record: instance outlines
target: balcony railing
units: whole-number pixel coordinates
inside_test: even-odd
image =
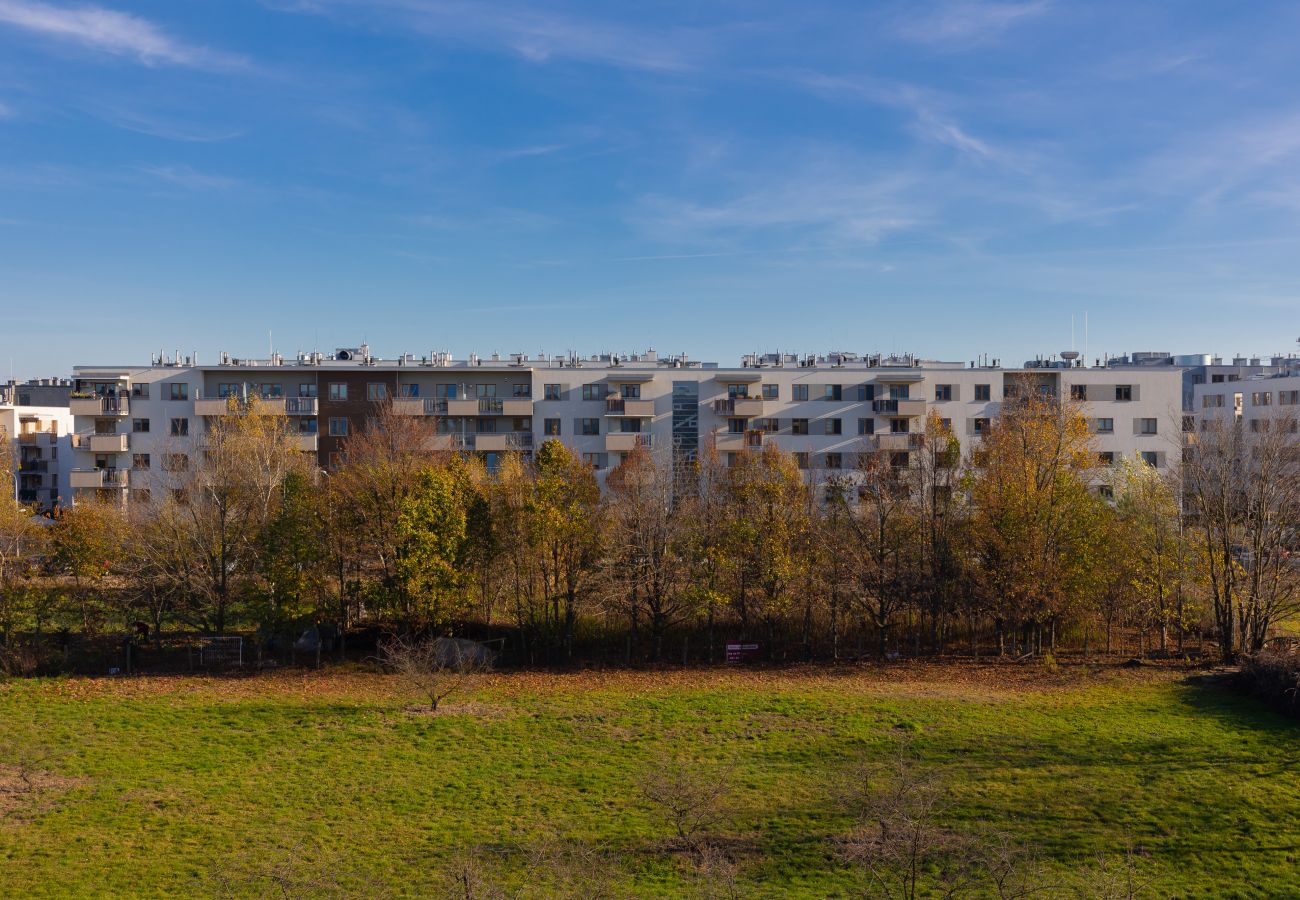
[[[652,434],[646,433],[611,433],[606,436],[606,450],[616,452],[629,452],[640,446],[651,448],[653,444]]]
[[[129,414],[129,399],[125,396],[95,396],[93,397],[71,397],[69,401],[69,412],[75,416],[123,416]]]
[[[638,417],[654,417],[654,401],[635,398],[626,398],[619,396],[606,397],[606,407],[605,414],[611,416]]]
[[[205,397],[200,394],[194,400],[194,413],[199,416],[210,416],[239,415],[247,413],[254,405],[260,415],[286,415],[287,400],[282,397],[264,397],[248,398],[235,394],[224,397]]]
[[[318,398],[312,397],[291,397],[285,399],[285,411],[286,415],[301,415],[312,416],[317,414],[318,406]]]
[[[872,408],[874,412],[880,414],[913,417],[925,414],[926,400],[919,398],[885,398],[872,400]]]
[[[92,469],[73,469],[70,473],[70,484],[73,489],[91,489],[125,487],[127,481],[127,470],[121,470],[110,468],[94,468]]]
[[[129,434],[88,432],[74,433],[71,437],[71,442],[74,449],[99,453],[119,453],[127,451],[129,447]]]
[[[43,443],[46,444],[53,443],[57,436],[54,432],[48,431],[25,431],[19,433],[16,437],[17,444],[34,445]]]
[[[29,473],[44,473],[48,472],[48,461],[41,459],[20,460],[19,468],[19,472],[24,474]]]

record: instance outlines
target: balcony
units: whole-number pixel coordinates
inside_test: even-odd
[[[43,445],[48,446],[54,443],[57,436],[54,432],[48,431],[24,431],[16,435],[16,442],[21,445]]]
[[[232,397],[216,398],[195,397],[194,410],[196,415],[206,417],[244,414],[255,405],[258,413],[262,415],[281,416],[286,414],[287,399],[281,397],[269,398],[257,398],[251,401],[232,395]]]
[[[474,449],[479,452],[504,452],[510,449],[510,436],[506,434],[476,434],[474,438]]]
[[[515,398],[502,401],[502,414],[511,417],[531,417],[533,414],[533,401],[529,398]]]
[[[897,399],[877,399],[872,401],[872,411],[879,414],[909,417],[923,416],[926,411],[926,400],[919,398],[899,398]]]
[[[605,415],[642,418],[652,418],[655,414],[654,401],[613,396],[606,398],[606,404]]]
[[[69,412],[74,416],[124,416],[129,414],[129,402],[126,396],[96,396],[94,397],[72,397],[69,401]]]
[[[317,414],[318,408],[318,399],[314,397],[292,397],[284,399],[285,407],[284,411],[286,415],[294,415],[313,416]]]
[[[296,440],[297,449],[302,452],[308,452],[315,453],[318,448],[318,434],[310,433],[300,433],[293,436]]]
[[[763,415],[763,400],[759,398],[743,397],[730,397],[715,400],[713,406],[714,414],[719,416],[750,418]]]
[[[20,462],[19,467],[20,474],[25,474],[46,473],[48,470],[48,461],[41,459],[25,459]]]
[[[99,453],[117,453],[126,452],[129,447],[129,435],[112,433],[108,434],[85,432],[72,435],[72,445],[74,449]]]
[[[392,404],[393,412],[400,415],[425,416],[443,416],[447,414],[447,401],[442,399],[413,397],[401,397],[393,399]]]
[[[125,487],[127,480],[127,470],[107,469],[94,468],[96,469],[74,469],[69,474],[70,484],[73,489],[96,489]]]
[[[652,436],[647,433],[613,433],[606,436],[605,449],[610,452],[630,452],[638,446],[652,447]]]
[[[475,416],[479,415],[480,403],[478,399],[449,399],[445,401],[446,403],[446,414],[455,417]]]
[[[918,446],[920,436],[908,433],[891,433],[889,434],[881,434],[876,436],[876,444],[878,449],[888,451],[901,451],[913,449]]]

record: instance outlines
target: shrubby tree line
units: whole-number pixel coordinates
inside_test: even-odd
[[[930,417],[902,453],[865,440],[849,469],[805,471],[799,458],[768,443],[725,460],[707,447],[692,461],[640,446],[607,474],[603,493],[592,466],[557,440],[544,441],[530,456],[507,452],[490,473],[479,458],[455,452],[430,420],[381,410],[366,430],[350,439],[338,469],[323,473],[299,450],[287,418],[263,413],[255,400],[212,419],[196,443],[167,454],[131,504],[81,502],[51,522],[37,520],[10,499],[0,500],[0,641],[10,668],[60,634],[115,634],[143,622],[152,636],[165,632],[290,634],[307,623],[333,623],[343,636],[363,625],[401,634],[503,633],[510,657],[528,665],[607,661],[720,661],[726,641],[757,643],[768,658],[786,660],[942,653],[1037,655],[1066,646],[1091,652],[1176,653],[1208,640],[1224,659],[1259,651],[1296,608],[1300,467],[1295,419],[1281,416],[1249,427],[1231,419],[1192,432],[1180,466],[1154,468],[1135,458],[1102,465],[1079,406],[1029,391],[1007,402],[1001,417],[966,451],[940,418]]]

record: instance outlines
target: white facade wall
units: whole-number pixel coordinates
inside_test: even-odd
[[[67,481],[67,470],[71,467],[73,458],[70,434],[74,421],[67,408],[2,405],[0,409],[0,427],[9,443],[11,454],[8,489],[25,506],[45,512],[56,507],[72,496]]]
[[[435,416],[444,432],[463,437],[465,447],[494,455],[508,448],[530,449],[553,435],[607,472],[641,435],[650,438],[655,454],[668,456],[674,443],[674,385],[684,388],[693,401],[679,401],[678,415],[694,413],[699,450],[713,442],[721,458],[768,441],[797,454],[812,474],[853,468],[856,453],[867,448],[907,449],[907,433],[920,432],[930,411],[946,420],[966,448],[977,440],[982,421],[996,419],[1009,381],[1028,380],[1057,396],[1079,396],[1093,427],[1098,451],[1115,459],[1139,454],[1160,469],[1178,465],[1183,437],[1182,368],[1145,366],[990,368],[947,363],[872,366],[864,362],[766,365],[729,368],[649,358],[615,364],[610,360],[490,361],[317,359],[248,361],[215,366],[81,367],[76,370],[77,392],[97,397],[72,399],[74,441],[72,483],[78,490],[125,494],[129,488],[152,489],[167,480],[159,476],[168,455],[187,452],[203,430],[203,416],[222,409],[224,391],[268,391],[272,403],[283,403],[297,423],[305,452],[319,449],[319,464],[327,466],[342,439],[331,437],[329,385],[347,378],[354,394],[381,382],[406,414]]]

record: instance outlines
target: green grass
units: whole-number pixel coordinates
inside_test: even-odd
[[[618,886],[630,895],[681,895],[692,886],[687,857],[666,852],[667,826],[638,798],[638,777],[668,750],[734,769],[733,814],[717,832],[737,858],[750,896],[848,896],[859,878],[834,849],[851,824],[835,800],[848,770],[865,758],[880,758],[904,732],[923,764],[939,769],[951,787],[950,823],[962,829],[1002,829],[1036,848],[1044,882],[1063,886],[1103,854],[1117,860],[1131,844],[1156,896],[1239,897],[1295,895],[1300,837],[1300,726],[1214,685],[1187,683],[1179,673],[1093,672],[1065,665],[1059,674],[1028,675],[1025,669],[905,667],[847,673],[498,676],[457,706],[436,716],[410,713],[411,696],[393,679],[359,673],[236,679],[51,680],[0,684],[0,745],[52,753],[42,766],[53,774],[40,791],[0,805],[0,896],[133,896],[210,894],[228,877],[240,892],[266,892],[266,882],[249,881],[291,858],[306,860],[295,872],[324,872],[346,892],[427,894],[458,849],[480,847],[507,882],[538,884],[531,849],[554,841],[599,847]]]

